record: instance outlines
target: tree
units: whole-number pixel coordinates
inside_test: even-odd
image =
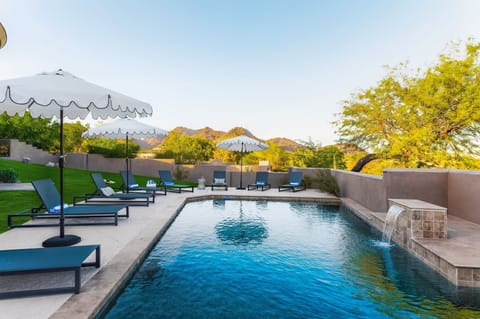
[[[480,68],[479,61],[480,45],[469,41],[464,50],[460,50],[458,45],[452,45],[452,50],[440,55],[437,64],[427,68],[425,72],[418,70],[414,76],[406,70],[407,64],[402,64],[397,68],[392,68],[377,86],[353,94],[351,100],[344,101],[343,109],[335,123],[342,142],[355,144],[374,153],[376,158],[390,160],[402,167],[444,167],[471,166],[471,156],[479,155],[477,142],[480,119]]]
[[[64,123],[64,148],[65,152],[77,152],[81,150],[83,138],[82,137],[82,133],[89,129],[78,121],[74,123]]]
[[[314,143],[310,138],[308,141],[301,141],[302,147],[298,148],[290,155],[291,166],[308,167],[332,168],[345,169],[346,166],[344,159],[344,155],[342,151],[337,147],[332,145],[330,146],[323,147],[319,144]]]
[[[185,136],[181,135],[177,132],[171,132],[165,139],[161,148],[161,152],[157,156],[164,158],[174,158],[177,163],[190,164],[195,164],[201,161],[206,161],[212,158],[214,147],[213,143],[205,138],[201,137]]]
[[[281,147],[275,143],[269,141],[269,147],[261,152],[262,156],[260,159],[268,161],[272,171],[287,171],[288,167],[289,158],[289,154]]]
[[[22,116],[9,116],[5,113],[0,115],[0,138],[7,139],[17,139],[21,141],[32,145],[43,150],[52,152],[53,153],[58,152],[59,148],[59,124],[49,119],[37,118],[32,118],[30,114],[27,112]]]

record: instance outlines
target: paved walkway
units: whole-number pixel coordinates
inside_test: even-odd
[[[100,244],[102,266],[98,269],[82,269],[82,286],[80,294],[62,294],[46,296],[0,300],[0,319],[6,319],[27,318],[31,319],[40,318],[67,318],[71,319],[82,318],[87,318],[102,306],[104,300],[109,298],[113,292],[117,290],[122,281],[136,264],[141,256],[148,253],[149,249],[155,244],[189,198],[208,199],[216,196],[229,199],[243,198],[250,199],[294,199],[338,201],[335,197],[313,190],[309,190],[295,193],[287,192],[280,192],[276,189],[265,191],[255,191],[237,190],[232,188],[227,191],[197,190],[193,193],[170,193],[166,196],[157,196],[156,203],[146,207],[131,207],[130,218],[126,219],[121,219],[118,226],[88,226],[66,227],[66,233],[81,236],[82,240],[81,244]],[[0,249],[28,248],[41,247],[41,243],[46,239],[58,234],[58,228],[54,227],[44,228],[19,228],[10,230],[0,235]],[[9,286],[54,284],[60,282],[70,280],[70,275],[54,274],[23,276],[26,280],[21,283],[18,276],[11,278],[0,277],[0,287],[5,289]]]

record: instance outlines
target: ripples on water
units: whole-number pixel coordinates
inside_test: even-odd
[[[106,318],[356,318],[480,318],[480,293],[478,289],[456,288],[436,273],[398,247],[380,242],[381,235],[342,208],[302,202],[230,201],[215,201],[188,203],[178,217],[107,314]]]

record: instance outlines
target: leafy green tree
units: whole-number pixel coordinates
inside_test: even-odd
[[[64,148],[65,152],[79,152],[82,148],[82,140],[83,142],[82,133],[89,129],[83,125],[78,121],[77,121],[73,123],[64,123]]]
[[[478,155],[478,136],[480,120],[480,68],[479,61],[480,45],[469,41],[463,51],[458,45],[452,45],[451,50],[439,56],[438,62],[421,73],[419,69],[413,76],[406,68],[408,64],[402,64],[397,68],[391,68],[388,73],[376,86],[359,92],[353,95],[351,100],[344,101],[343,109],[335,123],[342,142],[355,144],[374,153],[373,157],[385,160],[393,160],[395,166],[408,167],[477,167],[477,163],[472,163],[471,157]]]
[[[59,124],[49,119],[37,118],[32,118],[30,114],[27,112],[22,116],[9,116],[5,113],[0,115],[0,138],[7,139],[17,139],[21,141],[32,145],[43,150],[52,152],[53,153],[58,152],[59,148]]]
[[[261,152],[261,156],[258,160],[268,160],[270,166],[273,171],[286,171],[288,168],[289,158],[289,154],[282,148],[276,144],[272,142],[268,143],[269,147]]]
[[[205,138],[181,135],[177,132],[171,132],[164,140],[158,157],[165,158],[174,158],[177,163],[190,164],[195,164],[201,161],[206,161],[212,158],[214,149],[214,144]]]
[[[332,168],[345,169],[346,167],[344,157],[344,153],[337,147],[332,145],[330,146],[323,147],[319,144],[315,144],[310,138],[308,141],[301,141],[302,147],[298,148],[290,155],[291,166],[308,167]]]

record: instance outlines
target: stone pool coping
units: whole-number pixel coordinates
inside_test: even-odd
[[[294,193],[290,192],[279,193],[277,189],[273,189],[266,191],[248,191],[231,188],[227,191],[196,190],[192,193],[170,193],[166,196],[158,196],[156,202],[148,207],[131,207],[129,219],[121,219],[118,226],[86,226],[66,227],[66,233],[78,235],[82,238],[81,244],[101,244],[102,264],[98,270],[83,273],[81,294],[65,294],[0,300],[0,307],[5,318],[67,318],[71,319],[92,318],[101,310],[122,286],[167,229],[187,202],[212,199],[285,200],[319,201],[338,205],[341,201],[337,197],[314,190],[308,190]],[[19,228],[10,230],[0,235],[0,249],[7,249],[41,247],[42,241],[58,233],[58,228],[51,227],[33,229],[29,228]]]

